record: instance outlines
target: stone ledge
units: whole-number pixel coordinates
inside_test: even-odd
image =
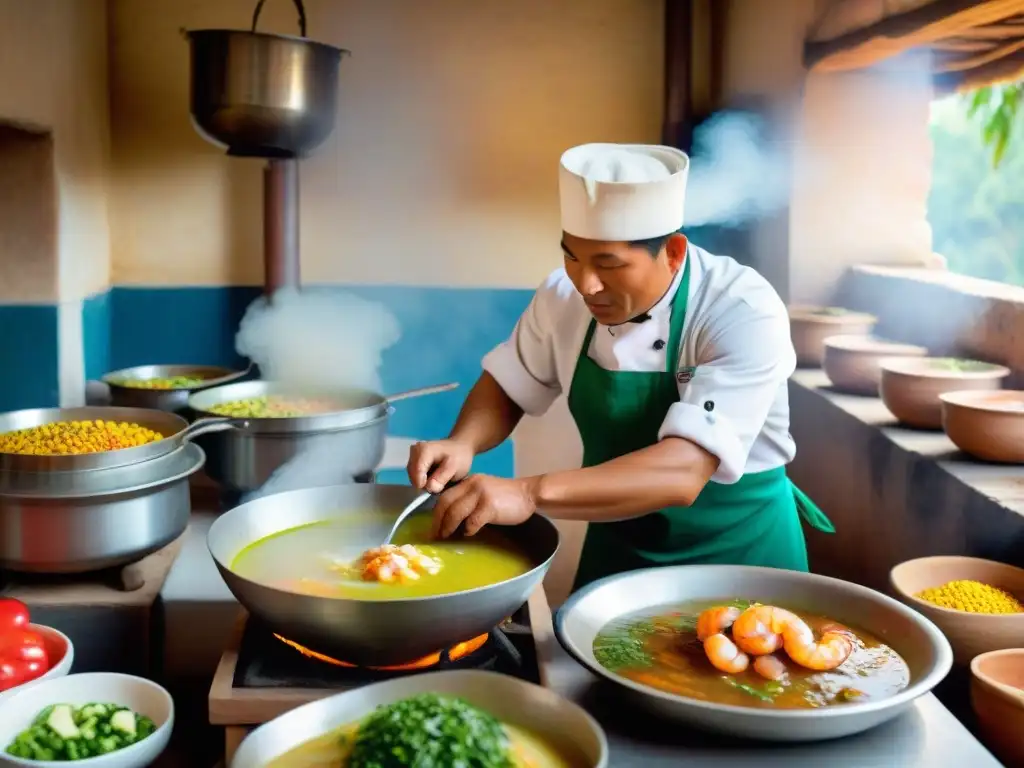
[[[800,370],[790,379],[791,427],[799,452],[789,471],[793,480],[825,510],[837,527],[836,535],[808,534],[813,570],[887,591],[888,571],[899,562],[916,557],[941,554],[978,556],[1024,566],[1024,467],[977,463],[957,450],[944,434],[901,428],[878,399],[833,393],[823,371]]]
[[[871,313],[879,317],[878,333],[885,337],[922,345],[939,354],[964,354],[1007,365],[1015,371],[1015,383],[1024,387],[1024,288],[952,273],[946,270],[860,265],[848,269],[839,286],[835,302],[841,306]]]

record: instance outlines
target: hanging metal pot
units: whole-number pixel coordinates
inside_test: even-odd
[[[300,37],[255,32],[264,0],[259,0],[254,11],[251,31],[217,29],[184,31],[191,48],[191,85],[190,108],[194,126],[204,138],[227,149],[228,155],[271,158],[292,158],[307,155],[329,136],[334,128],[340,60],[348,51],[306,39],[305,11],[301,0],[293,0],[299,15]]]

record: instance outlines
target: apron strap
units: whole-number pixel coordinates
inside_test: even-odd
[[[690,258],[689,247],[687,247],[683,272],[676,294],[673,300],[672,311],[670,319],[670,332],[666,352],[666,372],[674,376],[678,370],[682,349],[682,339],[688,303],[690,279]]]
[[[809,525],[816,530],[826,533],[835,533],[834,526],[825,514],[806,494],[790,481],[793,494],[800,517]]]

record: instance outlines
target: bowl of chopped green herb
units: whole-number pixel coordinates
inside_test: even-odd
[[[174,705],[170,694],[159,685],[143,678],[122,674],[101,672],[70,675],[36,683],[3,699],[0,705],[0,766],[29,766],[47,768],[70,762],[82,762],[93,768],[142,768],[153,763],[166,747],[173,727]]]
[[[393,679],[349,691],[299,707],[254,730],[242,743],[231,760],[230,768],[307,768],[312,765],[335,765],[347,768],[374,768],[399,765],[470,766],[477,768],[606,768],[609,752],[603,730],[583,709],[545,688],[497,673],[473,670],[426,673]]]

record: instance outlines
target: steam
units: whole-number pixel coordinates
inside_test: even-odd
[[[313,288],[300,291],[289,289],[279,291],[270,302],[264,296],[253,302],[246,311],[236,337],[236,351],[259,366],[263,379],[305,391],[330,393],[356,389],[381,390],[380,370],[383,352],[400,340],[399,322],[386,307],[341,290]],[[351,437],[342,433],[328,434],[318,437],[296,456],[275,471],[262,487],[244,498],[243,502],[267,495],[291,490],[352,482],[353,478],[346,471],[344,458],[351,449]]]
[[[331,391],[358,388],[381,390],[379,371],[383,351],[396,343],[400,336],[399,324],[387,308],[344,291],[317,289],[301,291],[287,289],[277,292],[271,302],[262,296],[251,304],[243,318],[236,339],[236,352],[257,364],[264,379],[303,389]]]
[[[685,218],[685,226],[692,227],[709,225],[734,226],[775,213],[786,205],[790,191],[790,161],[784,148],[768,141],[763,119],[751,113],[726,111],[713,116],[695,131],[688,185]]]

